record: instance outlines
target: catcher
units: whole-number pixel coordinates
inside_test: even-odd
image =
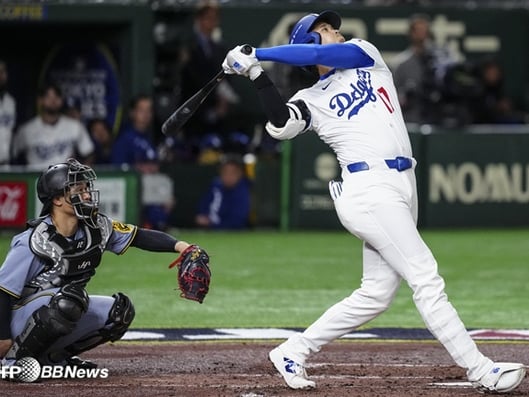
[[[101,260],[103,252],[107,250],[119,255],[124,253],[129,246],[155,252],[179,252],[180,256],[169,267],[178,266],[178,280],[182,297],[202,302],[208,291],[210,278],[209,257],[203,249],[159,231],[143,229],[136,226],[117,222],[98,212],[99,192],[93,185],[96,175],[93,169],[73,159],[51,166],[37,179],[37,195],[43,206],[40,218],[27,221],[28,229],[12,238],[10,249],[0,270],[0,357],[3,365],[12,365],[22,357],[33,357],[43,365],[66,365],[89,369],[98,365],[76,356],[103,343],[120,339],[131,325],[135,314],[133,303],[125,294],[119,292],[111,296],[89,296],[85,289]]]

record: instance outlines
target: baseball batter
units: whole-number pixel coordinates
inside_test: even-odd
[[[517,363],[495,363],[479,351],[444,292],[444,281],[438,273],[436,260],[416,229],[417,211],[417,196],[414,169],[416,164],[390,72],[376,47],[365,40],[353,39],[346,41],[339,31],[342,19],[336,12],[326,11],[319,14],[311,14],[301,18],[292,30],[289,45],[266,48],[252,48],[251,55],[239,45],[228,53],[223,64],[225,72],[247,76],[253,81],[269,121],[266,126],[268,133],[276,139],[291,139],[311,129],[333,149],[342,168],[342,182],[330,182],[330,191],[340,221],[348,231],[363,241],[363,275],[360,288],[330,308],[302,333],[293,336],[269,353],[269,358],[290,387],[295,389],[314,388],[316,383],[307,377],[304,365],[310,354],[319,351],[321,347],[370,321],[389,307],[403,278],[413,291],[413,300],[428,329],[444,346],[457,364],[466,369],[468,378],[477,389],[493,392],[507,392],[517,387],[525,375],[525,366]],[[299,66],[315,65],[320,77],[312,87],[298,91],[286,104],[260,65],[259,61],[274,61]]]
[[[83,368],[94,368],[96,364],[80,359],[77,355],[106,342],[120,339],[132,323],[135,313],[133,304],[128,296],[120,292],[110,296],[89,296],[85,289],[100,263],[104,250],[121,255],[131,246],[150,251],[165,252],[186,252],[194,246],[184,241],[179,241],[166,233],[139,228],[133,225],[120,223],[98,213],[99,191],[94,188],[95,173],[93,169],[70,158],[67,162],[51,166],[41,174],[37,182],[37,194],[43,205],[41,217],[28,222],[27,230],[15,236],[0,271],[0,357],[2,365],[14,365],[18,359],[32,356],[42,364],[75,366]],[[208,289],[202,289],[198,298],[202,299]],[[195,287],[189,283],[186,290],[190,291]]]

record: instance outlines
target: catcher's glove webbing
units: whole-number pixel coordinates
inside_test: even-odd
[[[201,304],[209,290],[211,274],[209,266],[209,256],[203,249],[196,245],[191,245],[183,251],[177,259],[169,265],[169,268],[178,267],[177,279],[181,293],[180,296],[184,298],[197,301]]]

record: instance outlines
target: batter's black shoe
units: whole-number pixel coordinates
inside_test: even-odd
[[[71,367],[76,367],[82,369],[94,369],[98,367],[99,366],[95,363],[91,361],[82,359],[80,357],[76,356],[71,356],[65,360],[66,362],[66,366]]]

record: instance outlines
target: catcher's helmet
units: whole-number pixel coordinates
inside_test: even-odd
[[[315,13],[306,15],[299,20],[294,27],[290,35],[289,44],[309,44],[307,43],[321,44],[321,36],[316,32],[312,32],[312,30],[318,22],[327,22],[335,29],[339,29],[341,25],[341,19],[340,15],[333,11],[328,10],[318,14]]]
[[[99,200],[99,191],[93,188],[93,182],[96,178],[96,174],[91,167],[84,165],[73,159],[68,159],[66,163],[61,163],[51,166],[39,176],[36,187],[38,197],[43,205],[40,216],[49,215],[52,205],[52,200],[57,197],[64,196],[68,198],[74,209],[77,218],[83,220],[91,227],[96,227],[96,216],[98,212]],[[82,193],[67,194],[72,187],[85,182],[86,186]],[[90,197],[89,201],[82,198],[83,193],[88,193]]]

